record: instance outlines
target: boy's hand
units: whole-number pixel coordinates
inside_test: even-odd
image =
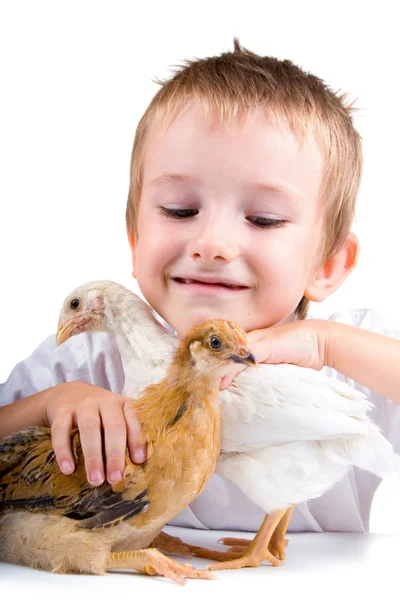
[[[69,431],[76,426],[79,430],[82,448],[85,460],[85,468],[88,481],[96,487],[104,482],[104,470],[102,446],[104,441],[107,481],[112,484],[122,478],[125,465],[125,449],[127,444],[132,460],[137,464],[145,461],[145,445],[138,442],[140,434],[140,424],[136,418],[131,399],[98,387],[81,382],[66,382],[50,388],[51,392],[45,406],[45,424],[51,428],[52,440],[57,462],[62,472],[70,475],[75,468],[70,442]]]
[[[303,320],[287,324],[253,331],[248,334],[249,347],[254,354],[258,362],[274,364],[288,363],[320,370],[326,364],[327,340],[325,321],[319,320]],[[246,367],[242,365],[238,366],[222,379],[221,389],[227,388],[236,375]]]

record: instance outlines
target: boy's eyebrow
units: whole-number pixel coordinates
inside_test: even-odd
[[[294,197],[302,200],[303,196],[297,191],[295,187],[285,182],[270,182],[254,181],[249,183],[244,187],[253,192],[272,193],[284,195],[290,200]],[[171,184],[182,184],[186,183],[197,184],[201,184],[201,178],[191,175],[165,172],[145,184],[145,187],[149,186],[153,187]]]
[[[200,178],[189,175],[166,172],[155,178],[151,180],[144,185],[149,186],[160,186],[171,183],[200,183]]]
[[[294,197],[302,200],[303,196],[298,192],[296,188],[288,183],[278,182],[273,182],[269,183],[263,182],[250,182],[247,186],[251,191],[256,192],[265,192],[270,193],[270,192],[282,194],[286,195],[290,200],[294,195]]]

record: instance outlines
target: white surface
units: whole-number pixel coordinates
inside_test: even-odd
[[[316,534],[301,533],[288,535],[287,559],[283,567],[275,568],[266,563],[257,568],[217,572],[219,579],[214,581],[188,580],[183,588],[161,577],[151,577],[132,572],[132,574],[114,572],[105,576],[73,575],[58,575],[17,566],[0,563],[0,594],[6,593],[9,598],[22,596],[34,598],[40,593],[40,600],[67,598],[76,600],[87,597],[144,598],[158,594],[164,599],[186,596],[195,597],[202,595],[208,598],[231,598],[261,587],[263,591],[262,598],[269,598],[270,594],[278,592],[280,597],[287,598],[306,590],[308,599],[320,597],[322,584],[323,598],[330,597],[334,590],[346,590],[345,598],[349,597],[350,590],[356,586],[358,594],[363,593],[364,597],[371,597],[376,588],[383,591],[398,570],[398,560],[400,544],[400,536],[391,535],[334,533]],[[224,547],[216,544],[216,540],[223,535],[252,538],[252,534],[242,534],[238,532],[227,532],[192,530],[167,526],[164,530],[188,542],[219,550]],[[194,558],[189,562],[199,568],[204,568],[210,561]],[[396,590],[392,590],[393,595],[385,593],[385,597],[398,597]],[[177,558],[187,563],[187,559]]]

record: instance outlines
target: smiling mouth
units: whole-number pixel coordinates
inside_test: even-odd
[[[248,289],[248,287],[246,286],[235,284],[230,284],[222,282],[214,281],[203,281],[195,279],[190,278],[186,278],[174,277],[172,280],[179,284],[184,285],[199,286],[207,288],[223,288],[228,290],[239,291]]]

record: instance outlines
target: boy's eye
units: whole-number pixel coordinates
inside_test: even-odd
[[[165,216],[177,219],[183,219],[198,215],[199,210],[195,209],[178,209],[172,208],[160,207],[160,213]]]
[[[284,220],[275,219],[268,217],[255,216],[247,217],[247,220],[258,227],[263,228],[273,228],[280,227],[286,225],[286,221]]]

